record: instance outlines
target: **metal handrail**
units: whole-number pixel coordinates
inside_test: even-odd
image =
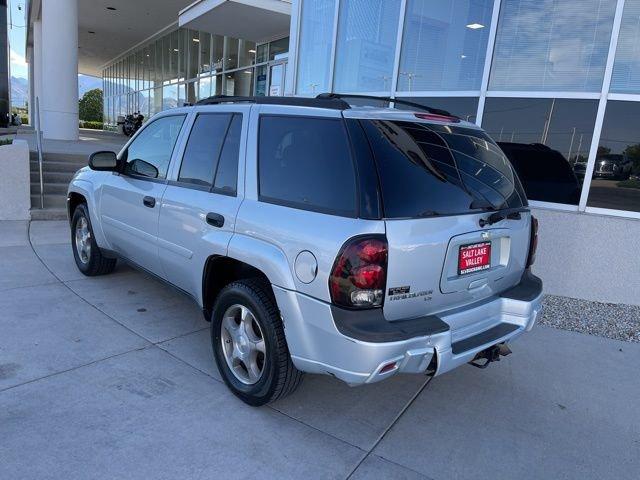
[[[41,209],[44,209],[44,189],[43,166],[42,138],[40,116],[39,97],[35,96],[35,110],[34,114],[35,120],[36,145],[38,156],[39,171],[40,191],[40,199]]]

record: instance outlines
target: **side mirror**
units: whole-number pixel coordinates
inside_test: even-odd
[[[100,151],[94,153],[90,155],[89,160],[89,166],[92,170],[101,171],[116,171],[118,166],[118,160],[115,152],[109,151]]]
[[[158,169],[153,165],[143,160],[139,159],[135,159],[129,163],[130,169],[131,172],[136,174],[141,175],[152,178],[157,178],[159,173]]]

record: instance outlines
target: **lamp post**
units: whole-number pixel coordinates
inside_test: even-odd
[[[8,34],[7,27],[7,0],[0,0],[0,127],[5,128],[9,126],[10,100],[9,56]]]

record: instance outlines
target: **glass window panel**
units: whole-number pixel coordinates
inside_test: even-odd
[[[242,115],[235,114],[229,127],[220,157],[215,175],[214,190],[223,193],[234,195],[236,194],[239,156],[242,126]]]
[[[480,90],[494,0],[409,0],[407,4],[398,82],[398,90],[404,91],[447,90]]]
[[[256,50],[256,44],[253,42],[245,40],[239,40],[239,67],[243,67],[250,66],[255,64]]]
[[[267,66],[263,65],[256,68],[256,75],[255,96],[267,96]]]
[[[179,85],[178,86],[178,102],[177,106],[180,107],[184,106],[185,102],[187,101],[186,92],[186,86],[185,84],[181,84]]]
[[[211,94],[211,89],[212,77],[203,77],[199,80],[198,89],[198,99],[203,99],[208,98]]]
[[[170,34],[163,38],[162,42],[163,72],[163,81],[166,82],[170,81],[171,79],[175,77],[175,72],[172,71],[172,66],[171,59],[172,55],[171,38]]]
[[[212,186],[217,165],[224,140],[232,115],[233,114],[202,114],[198,115],[189,136],[183,157],[178,180],[182,182],[208,187]]]
[[[407,97],[403,98],[399,97],[399,99],[446,111],[464,120],[474,123],[476,119],[478,104],[478,97],[431,97],[427,98],[423,97]],[[411,107],[400,104],[396,104],[396,108],[401,109],[414,109]]]
[[[187,29],[178,29],[179,39],[179,49],[178,53],[179,71],[179,81],[183,81],[187,78],[189,57],[191,38],[191,31]]]
[[[289,46],[289,38],[288,37],[274,41],[269,43],[269,60],[277,60],[287,58],[288,54]]]
[[[168,85],[164,86],[163,91],[163,95],[162,110],[166,110],[168,109],[177,107],[178,103],[178,85]]]
[[[640,0],[626,0],[625,2],[620,32],[619,34],[617,48],[610,89],[612,92],[640,94]]]
[[[341,92],[381,92],[390,90],[393,70],[400,5],[401,0],[345,0],[340,5],[335,72],[335,81],[334,90]]]
[[[617,0],[593,0],[571,1],[543,0],[502,0],[490,84],[492,90],[581,91],[597,92],[601,90]]]
[[[215,72],[222,72],[224,65],[224,37],[219,35],[212,35],[212,70]]]
[[[282,204],[298,208],[345,216],[354,216],[356,208],[356,194],[354,166],[350,154],[350,147],[345,127],[342,120],[285,116],[262,116],[260,123],[258,164],[259,176],[259,196],[262,201]]]
[[[188,79],[192,79],[197,78],[199,72],[200,60],[200,45],[201,41],[199,32],[190,30],[187,31],[188,37],[188,45],[189,49],[188,53],[187,76]]]
[[[640,124],[638,120],[640,116],[640,103],[636,102],[614,101],[609,101],[607,105],[592,177],[587,205],[595,207],[640,212]]]
[[[196,95],[198,86],[198,82],[190,82],[186,84],[186,102],[190,104],[195,104],[197,100]]]
[[[152,114],[158,113],[162,111],[163,109],[163,86],[162,88],[161,86],[154,89]]]
[[[297,93],[302,94],[314,94],[329,91],[329,83],[331,52],[333,41],[333,28],[334,22],[335,0],[306,0],[302,5],[302,9],[300,21],[300,32],[298,60]]]
[[[253,68],[249,69],[243,70],[225,74],[224,94],[232,96],[251,96],[253,89]]]
[[[223,68],[226,70],[234,69],[238,67],[238,39],[230,37],[225,37],[224,48],[224,57]]]
[[[212,78],[212,87],[211,95],[221,95],[223,90],[223,84],[224,76],[222,75],[217,75],[213,77]]]
[[[170,47],[170,63],[171,81],[177,81],[179,77],[179,69],[180,47],[180,31],[175,31],[170,34],[171,49]]]
[[[482,126],[506,153],[516,169],[529,199],[557,203],[577,205],[579,200],[582,187],[582,181],[591,143],[598,104],[595,100],[503,98],[487,98],[483,118]]]
[[[199,72],[205,75],[211,71],[211,34],[204,32],[200,32],[199,43],[200,53],[199,68]]]
[[[268,43],[264,43],[266,44],[258,45],[257,47],[256,62],[258,63],[262,63],[268,61]]]

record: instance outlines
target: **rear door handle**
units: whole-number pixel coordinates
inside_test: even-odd
[[[153,208],[154,208],[156,203],[156,199],[153,197],[149,196],[145,196],[143,199],[143,203],[146,207]]]
[[[219,228],[223,227],[225,221],[224,216],[221,215],[213,212],[211,212],[206,215],[206,221],[208,224],[213,226]]]

